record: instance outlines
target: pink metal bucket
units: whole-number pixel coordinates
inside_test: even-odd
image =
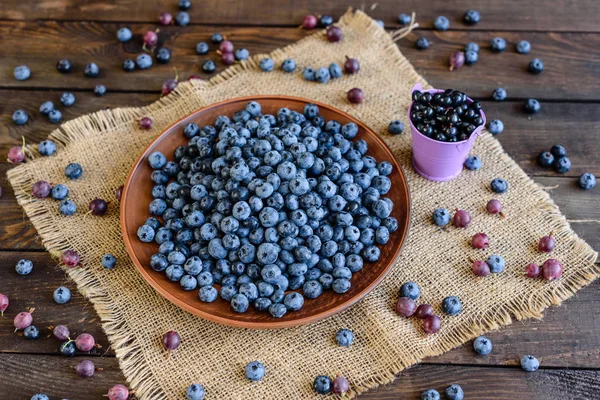
[[[483,122],[471,135],[468,140],[460,142],[442,142],[434,140],[420,133],[413,124],[410,116],[412,108],[412,103],[408,113],[412,136],[412,146],[413,154],[412,158],[414,169],[422,176],[433,181],[447,181],[456,178],[461,172],[465,161],[477,137],[481,135],[481,132],[486,123],[486,118],[484,112],[480,111]],[[418,83],[412,88],[411,95],[416,89],[425,92],[429,92],[433,94],[443,92],[443,90],[433,89],[423,91],[421,83]],[[472,98],[468,98],[469,103],[473,102]]]

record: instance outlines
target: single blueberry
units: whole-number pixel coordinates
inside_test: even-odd
[[[477,170],[481,169],[482,164],[481,159],[477,156],[469,156],[465,161],[464,166],[469,170]]]
[[[475,339],[473,343],[473,347],[475,352],[481,355],[486,355],[491,353],[493,346],[492,347],[492,342],[488,338],[483,336],[480,336]]]
[[[403,297],[408,297],[412,299],[412,300],[416,300],[419,298],[420,294],[420,288],[417,283],[413,282],[407,282],[402,285],[400,291],[400,296]]]
[[[124,28],[120,28],[117,32],[117,37],[118,41],[122,42],[126,42],[130,40],[131,40],[133,35],[131,30],[126,27],[122,27]]]
[[[70,300],[71,296],[71,291],[67,288],[63,286],[62,286],[58,288],[53,292],[53,297],[54,301],[58,304],[64,304],[68,302]]]
[[[459,314],[462,310],[462,303],[458,297],[454,296],[445,297],[442,303],[442,308],[443,312],[449,315],[453,316]]]
[[[336,334],[335,339],[338,346],[347,347],[348,347],[353,344],[354,340],[354,337],[353,332],[348,329],[340,329]]]

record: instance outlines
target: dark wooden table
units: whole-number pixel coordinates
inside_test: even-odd
[[[208,57],[195,54],[195,45],[217,31],[227,35],[238,47],[247,47],[251,53],[266,52],[295,41],[310,33],[297,28],[305,14],[331,14],[337,19],[348,7],[363,8],[375,18],[381,18],[389,29],[397,28],[396,17],[399,13],[415,11],[422,28],[398,43],[402,51],[424,77],[437,87],[454,87],[482,100],[488,117],[502,119],[506,130],[498,137],[506,150],[537,183],[547,188],[576,231],[595,248],[600,250],[600,187],[585,192],[576,186],[577,177],[585,171],[600,176],[600,2],[596,0],[506,0],[408,1],[379,0],[376,8],[362,1],[307,0],[195,1],[190,11],[192,23],[187,27],[160,27],[160,43],[172,51],[172,63],[133,73],[123,73],[121,62],[140,53],[140,35],[148,29],[156,29],[159,12],[176,13],[176,0],[84,0],[4,0],[0,11],[0,154],[4,154],[24,136],[29,143],[40,142],[55,127],[36,111],[43,101],[52,100],[57,104],[61,93],[67,90],[76,94],[77,102],[71,108],[61,108],[66,120],[107,107],[146,105],[159,97],[162,81],[173,76],[173,66],[183,79],[192,74],[203,75],[198,66]],[[0,201],[0,292],[8,295],[12,302],[5,318],[0,318],[0,399],[26,399],[41,390],[55,399],[100,399],[112,384],[126,383],[94,310],[45,251],[32,226],[17,203],[4,174],[11,166],[0,162],[0,184],[5,192]],[[546,310],[544,319],[518,322],[488,335],[494,342],[494,354],[478,358],[468,344],[400,373],[396,382],[365,394],[361,398],[417,399],[423,390],[433,387],[441,391],[452,382],[461,383],[469,399],[600,399],[600,284],[595,282],[561,306]],[[58,355],[56,340],[47,339],[47,326],[65,323],[75,332],[91,332],[104,347],[95,354],[69,359]],[[560,175],[536,165],[535,156],[557,142],[566,146],[573,164],[570,172]],[[36,326],[43,328],[44,339],[29,342],[13,332],[12,316],[29,307],[35,307]],[[473,40],[482,46],[479,64],[451,73],[447,67],[448,55]],[[70,367],[83,357],[90,357],[103,370],[87,381],[77,377]],[[522,354],[535,354],[543,364],[537,373],[525,374],[517,364]],[[64,306],[52,302],[52,291],[61,284],[72,288],[73,300]],[[494,36],[502,36],[510,43],[506,53],[490,57],[488,42]],[[523,100],[533,96],[542,102],[542,112],[531,118],[522,113]],[[13,266],[21,257],[33,260],[35,271],[28,277],[17,276]],[[459,22],[463,12],[470,8],[479,9],[483,20],[473,28]],[[15,65],[26,64],[32,69],[32,79],[20,83],[11,76]],[[115,31],[124,25],[134,30],[136,40],[122,45],[115,40]],[[527,62],[535,56],[545,61],[545,71],[538,77],[526,73]],[[431,30],[433,18],[444,14],[452,21],[450,30],[442,33]],[[30,122],[20,128],[11,122],[11,114],[20,107],[30,113]],[[99,79],[85,79],[81,72],[84,64],[94,61],[101,67]],[[76,73],[60,75],[53,66],[62,57],[72,60]],[[528,56],[515,54],[512,44],[521,39],[530,41],[534,51]],[[419,35],[429,38],[433,44],[427,52],[414,50],[414,42]],[[503,102],[491,102],[492,89],[501,86],[507,89],[508,99]],[[109,94],[99,99],[91,91],[99,83],[106,85]]]

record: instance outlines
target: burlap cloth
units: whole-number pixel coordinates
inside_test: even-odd
[[[262,72],[256,67],[260,56],[231,68],[208,82],[181,83],[176,92],[146,107],[102,111],[67,122],[50,135],[60,146],[55,157],[39,158],[10,170],[8,176],[18,198],[51,254],[71,248],[81,253],[83,268],[66,271],[94,305],[129,384],[141,399],[181,399],[188,385],[197,381],[205,386],[208,399],[261,399],[318,398],[311,386],[315,375],[343,373],[351,383],[351,396],[390,381],[401,370],[429,356],[439,355],[486,331],[508,324],[515,318],[541,317],[544,308],[561,302],[598,277],[600,270],[593,264],[598,254],[574,233],[549,196],[524,173],[489,133],[478,139],[472,152],[483,159],[483,168],[477,172],[465,171],[455,180],[441,184],[418,177],[411,165],[410,133],[392,137],[385,131],[391,119],[401,119],[408,125],[406,113],[412,87],[417,81],[428,86],[394,44],[391,37],[363,12],[347,13],[341,20],[344,36],[340,43],[328,43],[320,32],[271,54],[278,66],[287,56],[296,60],[300,71],[307,66],[320,67],[335,62],[342,64],[346,55],[360,59],[361,72],[320,84],[303,81],[300,73]],[[136,271],[125,250],[120,232],[118,203],[113,202],[106,217],[84,216],[89,201],[96,197],[114,199],[114,190],[124,182],[134,161],[151,140],[171,123],[206,105],[229,98],[253,94],[289,94],[328,103],[355,116],[380,133],[405,170],[411,190],[413,211],[410,235],[400,259],[383,282],[363,300],[344,313],[314,324],[294,329],[263,331],[232,328],[209,322],[181,310],[157,294]],[[440,300],[449,295],[458,295],[464,303],[463,313],[455,317],[443,316],[443,328],[438,334],[425,336],[418,320],[401,318],[392,311],[402,282],[417,281],[422,289],[421,302],[431,303],[440,315]],[[540,237],[553,231],[559,245],[552,255],[566,265],[563,277],[556,282],[528,279],[523,274],[527,262],[541,263],[548,257],[535,250]],[[31,184],[39,179],[67,183],[79,211],[72,217],[59,216],[56,201],[30,198]],[[466,229],[440,229],[429,221],[435,207],[462,208],[471,211],[474,222]],[[481,258],[493,253],[504,255],[507,265],[505,272],[482,279],[473,278],[468,257]],[[184,340],[180,348],[168,359],[160,345],[161,335],[174,328]],[[243,367],[251,360],[261,360],[266,366],[266,378],[255,384],[244,378]],[[355,332],[356,342],[349,348],[338,347],[334,341],[335,331],[347,327]],[[474,251],[468,242],[475,232],[486,232],[492,240],[489,251]],[[81,180],[65,182],[64,169],[68,162],[81,162],[85,171]],[[507,218],[493,217],[484,211],[487,200],[500,196]],[[488,186],[494,177],[504,177],[511,185],[506,195],[493,195]],[[367,100],[361,105],[348,104],[346,91],[353,87],[363,88]],[[119,259],[114,271],[100,267],[100,257],[109,251]],[[152,131],[140,131],[136,120],[148,114],[155,121]]]

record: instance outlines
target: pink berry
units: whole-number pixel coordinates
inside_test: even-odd
[[[37,198],[46,198],[50,195],[51,188],[50,184],[46,181],[41,180],[36,182],[32,185],[32,195]]]
[[[143,38],[144,44],[148,46],[153,46],[157,44],[158,40],[158,35],[153,31],[148,31],[144,34]]]
[[[9,150],[8,155],[8,161],[12,163],[19,163],[23,162],[25,158],[25,154],[22,147],[20,146],[14,146]]]
[[[414,314],[414,316],[420,319],[425,319],[433,315],[433,308],[431,305],[427,304],[422,304],[417,307],[417,308]]]
[[[471,216],[467,211],[463,210],[457,210],[454,217],[454,225],[462,228],[466,227],[470,224],[471,220]]]
[[[450,67],[450,71],[461,68],[464,65],[465,61],[465,53],[461,51],[456,51],[450,55],[449,61]]]
[[[107,393],[108,400],[127,400],[129,397],[129,392],[128,388],[123,385],[119,384],[117,384],[109,389],[108,394]]]
[[[501,202],[495,199],[493,199],[488,202],[486,207],[488,212],[492,214],[498,214],[501,212],[502,208]]]
[[[69,329],[65,326],[63,325],[58,325],[54,328],[52,333],[55,338],[62,341],[67,340],[69,339],[70,333]]]
[[[488,236],[484,233],[476,233],[472,238],[472,247],[476,249],[484,249],[488,247],[489,245],[489,240]]]
[[[173,331],[169,331],[163,335],[162,339],[162,343],[166,350],[176,350],[179,346],[181,342],[181,340],[180,336],[177,332]]]
[[[543,252],[548,253],[552,252],[556,245],[554,238],[550,235],[541,238],[539,242],[538,247],[539,251]]]
[[[561,277],[563,272],[563,266],[558,260],[554,259],[548,259],[543,263],[542,268],[542,274],[545,279],[551,281],[557,279]]]
[[[438,332],[441,328],[441,324],[442,322],[440,317],[436,315],[432,315],[428,317],[423,321],[423,327],[424,331],[428,334],[434,334]]]
[[[124,189],[124,185],[122,185],[116,189],[115,194],[116,199],[120,202],[121,201],[122,193]]]
[[[33,322],[33,318],[31,312],[21,312],[17,314],[14,318],[14,325],[17,330],[23,330],[30,326]]]
[[[144,117],[140,119],[139,124],[140,128],[144,130],[149,130],[152,128],[153,122],[151,118],[147,117]]]
[[[102,215],[106,214],[108,208],[108,204],[105,200],[96,198],[90,202],[89,207],[88,207],[92,215]]]
[[[3,316],[3,312],[8,308],[9,304],[9,298],[5,295],[0,293],[0,315]]]
[[[92,361],[88,360],[84,360],[80,362],[74,367],[76,372],[78,376],[85,378],[93,376],[95,371],[95,367]]]
[[[200,76],[196,75],[192,75],[187,78],[187,81],[196,80],[200,80],[201,78]]]
[[[316,17],[312,15],[306,15],[303,19],[302,23],[302,27],[305,29],[313,29],[317,26],[317,22],[318,22]]]
[[[171,78],[163,82],[162,87],[162,95],[167,95],[171,93],[178,85],[178,81],[175,79]]]
[[[353,74],[359,71],[360,67],[360,65],[359,61],[355,58],[350,58],[346,57],[346,62],[345,60],[344,68],[345,72],[349,74]]]
[[[538,278],[541,274],[541,270],[539,265],[534,263],[533,263],[526,265],[525,271],[527,276],[531,278]]]
[[[80,350],[80,351],[85,352],[90,351],[95,345],[95,340],[93,336],[89,334],[85,333],[81,333],[83,334],[78,335],[75,341],[76,348]]]
[[[233,53],[222,53],[221,55],[221,59],[222,63],[226,65],[230,65],[234,64],[235,61],[235,57]]]
[[[400,297],[397,302],[395,310],[397,314],[405,317],[409,317],[414,314],[417,307],[415,301],[408,297]]]
[[[220,49],[221,53],[233,53],[234,47],[233,43],[230,41],[228,40],[224,40],[220,43],[219,47],[219,51]]]
[[[339,42],[342,38],[342,29],[336,26],[330,26],[327,30],[326,34],[327,38],[330,42]]]
[[[489,266],[486,262],[481,260],[476,260],[478,261],[474,261],[471,268],[472,268],[473,273],[477,276],[485,277],[489,275],[491,271],[490,270]]]
[[[74,267],[78,266],[80,259],[78,253],[73,250],[67,250],[62,253],[62,262],[66,265],[70,267]]]
[[[167,12],[164,12],[160,14],[159,19],[160,24],[164,26],[170,25],[172,22],[173,18],[171,14]]]
[[[358,88],[354,88],[350,90],[349,90],[347,94],[348,99],[350,103],[357,104],[361,104],[364,99],[364,94],[362,90]]]
[[[342,376],[337,376],[332,383],[332,392],[336,394],[341,395],[345,394],[349,389],[349,384],[347,380],[347,379]]]

